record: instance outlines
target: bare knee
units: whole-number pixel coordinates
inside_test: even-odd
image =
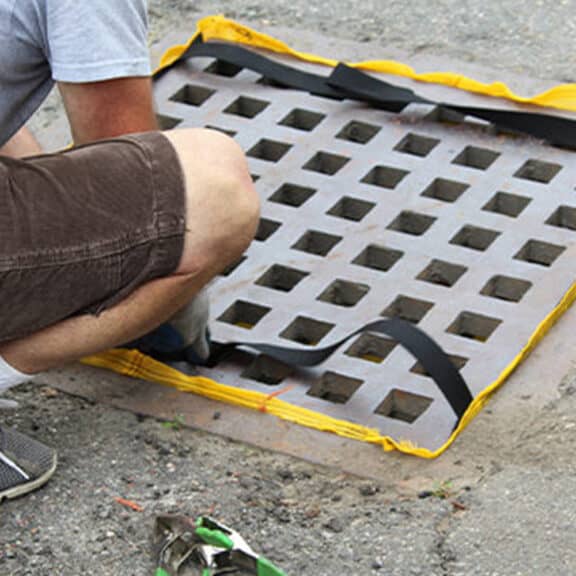
[[[187,230],[183,256],[177,273],[186,274],[208,269],[216,273],[240,257],[253,239],[259,220],[259,202],[242,149],[230,138],[214,130],[191,129],[165,133],[178,153],[184,174],[186,189],[186,212]]]

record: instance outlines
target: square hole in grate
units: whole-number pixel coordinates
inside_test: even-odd
[[[264,86],[268,86],[284,90],[290,88],[278,81],[262,76],[255,82],[256,84]]]
[[[449,355],[448,358],[458,371],[459,371],[465,366],[469,359],[460,356],[454,355]],[[426,371],[420,362],[416,362],[410,370],[410,372],[427,377],[430,377],[429,373]]]
[[[162,130],[170,130],[174,128],[179,125],[182,121],[182,119],[160,114],[157,114],[156,117],[159,129]]]
[[[387,166],[375,166],[361,181],[361,182],[389,189],[393,189],[397,187],[400,182],[410,173],[400,169]]]
[[[560,206],[554,212],[546,221],[546,224],[557,227],[564,228],[572,230],[576,230],[576,208],[567,206]]]
[[[285,183],[269,197],[269,201],[294,207],[299,207],[303,204],[316,193],[315,189],[290,183]]]
[[[202,86],[187,84],[175,93],[170,99],[170,100],[181,103],[194,106],[200,106],[213,95],[217,91]]]
[[[372,333],[364,332],[345,352],[346,355],[375,363],[382,363],[397,345],[394,341]]]
[[[532,181],[543,183],[549,183],[557,174],[562,168],[562,166],[557,164],[540,161],[541,160],[530,159],[524,163],[522,167],[514,174],[515,177]]]
[[[293,369],[287,365],[283,363],[264,355],[259,355],[241,374],[242,378],[248,379],[269,385],[277,385],[293,373]]]
[[[440,140],[412,133],[408,133],[394,148],[394,150],[404,153],[421,157],[425,157],[439,144]]]
[[[485,251],[494,241],[500,234],[500,232],[488,229],[481,228],[470,225],[466,225],[450,240],[450,244],[458,245],[464,247],[480,251]]]
[[[243,68],[237,65],[220,60],[217,59],[203,70],[208,73],[230,78],[238,75]]]
[[[346,165],[350,160],[350,158],[321,151],[315,154],[303,167],[304,169],[328,175],[334,175]]]
[[[461,182],[448,180],[441,178],[437,178],[425,189],[421,196],[429,197],[446,202],[455,202],[469,187],[469,185]]]
[[[357,121],[350,121],[336,136],[336,138],[345,140],[361,144],[366,144],[375,136],[380,132],[381,128],[378,126]]]
[[[430,263],[417,277],[417,279],[443,286],[452,287],[468,269],[466,267],[456,264],[434,259]]]
[[[502,321],[499,319],[490,317],[466,311],[459,314],[455,321],[448,327],[447,332],[466,338],[482,342],[486,342]]]
[[[407,234],[418,236],[423,235],[430,227],[435,222],[436,218],[410,211],[403,211],[388,225],[388,229]]]
[[[504,192],[497,192],[482,209],[488,211],[512,217],[517,217],[528,205],[531,201],[531,199],[526,197]]]
[[[250,330],[260,322],[264,316],[270,312],[271,308],[263,306],[250,302],[238,300],[227,309],[217,320],[221,322],[229,324]]]
[[[446,124],[457,124],[465,122],[465,115],[441,106],[437,106],[427,115],[425,119],[429,121],[439,122]]]
[[[290,127],[304,131],[312,131],[325,117],[325,115],[317,112],[303,109],[294,109],[278,123],[281,125]]]
[[[264,218],[261,218],[259,224],[257,231],[255,235],[255,240],[260,241],[265,241],[269,238],[280,228],[281,224],[280,222],[275,221]]]
[[[247,156],[270,162],[278,162],[292,147],[292,145],[285,143],[266,139],[262,139],[246,153]]]
[[[313,346],[317,344],[334,328],[334,324],[327,323],[303,316],[299,316],[286,328],[279,334],[280,337],[289,340],[303,344]]]
[[[244,96],[240,96],[223,111],[225,113],[239,116],[251,119],[255,117],[268,107],[270,103],[269,102]]]
[[[318,231],[308,230],[291,248],[305,252],[322,256],[326,256],[330,252],[332,248],[342,240],[342,237],[337,236]]]
[[[370,202],[356,198],[346,196],[340,199],[327,213],[329,215],[357,222],[361,221],[374,207],[375,203]]]
[[[348,401],[363,383],[362,380],[329,371],[324,374],[310,389],[307,394],[333,403],[344,404]]]
[[[478,169],[483,170],[487,170],[500,155],[499,153],[492,150],[473,146],[467,146],[451,163]]]
[[[289,292],[310,273],[281,265],[275,264],[266,271],[256,282],[256,284],[276,290],[285,292]]]
[[[353,307],[368,293],[370,289],[367,285],[339,279],[333,282],[318,296],[317,300],[343,307]]]
[[[368,245],[351,263],[361,266],[382,271],[389,271],[404,254],[400,251],[375,245]]]
[[[480,294],[491,297],[507,301],[515,302],[519,302],[531,287],[532,283],[528,281],[516,278],[498,275],[491,278],[481,291]]]
[[[376,409],[375,414],[409,423],[415,422],[429,407],[432,403],[433,399],[428,397],[419,395],[399,389],[393,389]]]
[[[232,138],[236,136],[237,132],[219,127],[214,125],[206,125],[205,128],[208,129],[217,131],[222,133]]]
[[[513,258],[516,259],[544,266],[551,266],[554,261],[565,251],[565,247],[536,240],[529,240]]]
[[[240,259],[227,266],[220,274],[221,276],[225,277],[229,276],[234,273],[234,272],[247,258],[247,256],[242,256]]]
[[[399,295],[381,314],[383,316],[400,318],[417,325],[434,305],[432,302],[417,299],[403,295]]]

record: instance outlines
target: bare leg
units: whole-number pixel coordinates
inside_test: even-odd
[[[161,324],[188,302],[215,275],[240,256],[252,240],[258,221],[258,200],[241,150],[231,139],[215,131],[193,129],[165,133],[178,153],[185,174],[187,197],[187,231],[181,263],[174,275],[151,282],[139,288],[121,303],[97,316],[82,316],[71,318],[24,338],[0,345],[0,355],[21,372],[31,374],[68,363],[141,336]]]

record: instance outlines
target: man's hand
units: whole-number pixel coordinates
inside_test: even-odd
[[[68,83],[60,82],[58,86],[63,98],[75,145],[130,133],[143,132],[158,129],[153,103],[151,78],[137,77],[139,78],[124,78],[88,83]]]
[[[0,155],[16,158],[20,158],[24,157],[37,155],[42,153],[42,149],[30,131],[26,127],[22,127],[4,146],[0,147]]]

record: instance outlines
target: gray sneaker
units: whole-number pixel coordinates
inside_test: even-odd
[[[12,429],[0,428],[0,503],[5,499],[12,499],[37,489],[48,481],[55,471],[57,464],[57,456],[56,451],[33,439]]]

